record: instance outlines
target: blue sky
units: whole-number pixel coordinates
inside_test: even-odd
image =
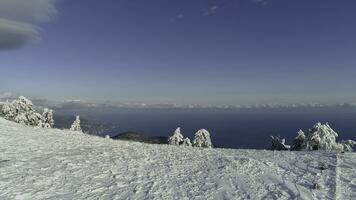
[[[218,105],[222,104],[301,103],[338,103],[355,101],[356,76],[356,1],[350,0],[195,0],[85,0],[62,0],[54,3],[50,0],[28,0],[34,4],[9,6],[13,2],[24,2],[24,0],[6,1],[2,8],[15,9],[8,14],[0,9],[0,49],[2,41],[7,41],[0,52],[0,63],[1,71],[0,90],[53,99],[81,99],[91,101],[111,101],[157,103],[202,104]],[[9,29],[4,20],[19,32],[19,38],[6,38]],[[17,26],[21,22],[28,26]]]

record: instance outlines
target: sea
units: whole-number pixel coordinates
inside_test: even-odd
[[[185,137],[194,138],[194,133],[200,129],[205,129],[210,132],[212,141],[214,146],[222,148],[247,149],[269,149],[271,144],[271,136],[279,136],[286,139],[286,143],[290,144],[300,129],[307,133],[317,122],[328,123],[339,135],[338,140],[351,139],[356,140],[356,107],[352,106],[340,106],[318,107],[304,106],[306,107],[261,108],[172,108],[102,108],[80,109],[71,111],[104,124],[110,124],[115,125],[116,129],[110,130],[110,135],[116,135],[120,133],[129,131],[141,133],[150,136],[167,136],[171,135],[177,127],[181,127],[182,133]]]

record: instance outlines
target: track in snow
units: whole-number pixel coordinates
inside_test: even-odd
[[[338,154],[338,159],[336,172],[337,174],[336,184],[336,188],[337,192],[335,194],[335,199],[343,200],[348,199],[352,200],[356,199],[356,158],[355,153],[347,153],[343,154]]]

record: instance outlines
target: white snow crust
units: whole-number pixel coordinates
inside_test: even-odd
[[[173,199],[277,199],[356,199],[356,157],[354,153],[337,154],[332,152],[312,151],[293,152],[285,151],[243,150],[203,148],[166,145],[155,145],[124,141],[119,141],[91,136],[70,131],[29,127],[0,118],[0,199],[29,199],[33,200],[40,199],[160,199],[168,200]]]

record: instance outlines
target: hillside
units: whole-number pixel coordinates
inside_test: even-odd
[[[26,127],[0,118],[0,199],[356,199],[356,155],[352,153],[346,154],[341,154],[317,152],[280,152],[253,150],[209,149],[145,144],[136,142],[120,141],[85,135],[67,131]]]
[[[118,140],[123,140],[140,142],[154,144],[168,144],[168,137],[149,137],[143,134],[129,131],[130,132],[126,132],[113,136],[111,136],[111,139]]]

